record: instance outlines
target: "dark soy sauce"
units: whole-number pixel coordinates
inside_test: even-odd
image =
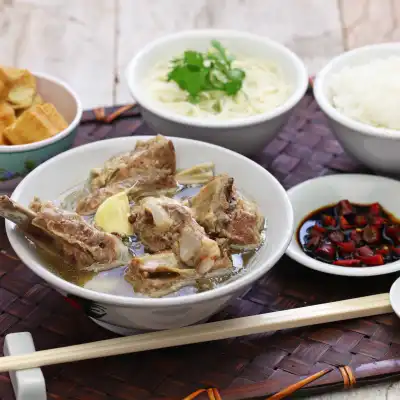
[[[383,265],[400,259],[400,229],[399,220],[391,213],[385,209],[378,203],[365,204],[351,203],[345,199],[338,203],[319,208],[306,216],[300,223],[296,234],[297,240],[303,251],[311,257],[323,262],[340,266],[355,267],[363,267]]]

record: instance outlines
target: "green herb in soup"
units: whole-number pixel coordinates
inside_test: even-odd
[[[45,266],[66,280],[93,290],[124,296],[175,296],[207,290],[226,283],[230,279],[241,274],[265,239],[265,221],[255,204],[244,197],[235,186],[233,178],[225,174],[214,175],[214,165],[210,163],[199,164],[185,170],[177,171],[175,163],[175,150],[171,141],[159,136],[145,142],[138,142],[132,151],[114,156],[99,168],[91,172],[89,179],[84,187],[52,202],[45,202],[35,198],[29,208],[25,208],[4,196],[0,196],[0,215],[15,222],[39,251]]]
[[[293,91],[293,87],[284,70],[273,58],[269,59],[250,56],[246,50],[233,55],[217,41],[212,41],[210,50],[205,52],[197,51],[189,48],[172,59],[161,59],[150,68],[145,78],[148,95],[156,107],[187,117],[205,120],[229,120],[248,117],[269,112],[285,103]]]
[[[199,95],[204,92],[211,91],[221,91],[230,96],[237,94],[242,87],[242,84],[245,77],[245,72],[241,69],[232,67],[232,63],[235,59],[230,55],[228,55],[224,47],[217,40],[213,40],[211,50],[206,53],[190,50],[185,51],[182,56],[172,60],[172,68],[168,74],[168,80],[176,82],[178,86],[189,94],[188,100],[196,104],[199,100]]]

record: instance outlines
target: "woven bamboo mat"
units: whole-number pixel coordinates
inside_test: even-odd
[[[49,399],[102,400],[181,399],[198,388],[218,387],[224,400],[230,400],[263,398],[304,377],[327,367],[335,367],[333,371],[300,391],[298,395],[343,388],[343,379],[337,367],[347,365],[351,367],[359,385],[393,378],[400,373],[400,321],[392,314],[386,315],[208,343],[42,368],[46,379]],[[90,321],[83,312],[66,301],[15,258],[0,222],[0,334],[2,339],[8,332],[31,331],[38,349],[43,349],[109,338],[114,336]],[[218,320],[292,308],[379,293],[388,291],[396,275],[360,279],[326,275],[306,268],[284,256],[276,266],[244,295],[210,320]],[[323,116],[311,95],[307,95],[299,105],[279,135],[254,159],[274,174],[286,188],[312,177],[340,172],[359,172],[364,170],[348,158],[332,135]],[[132,109],[111,124],[97,121],[92,110],[85,112],[75,145],[112,137],[149,133],[149,129],[141,120],[137,110]],[[0,374],[0,398],[6,400],[14,398],[8,374]],[[19,180],[0,183],[0,191],[11,190]]]

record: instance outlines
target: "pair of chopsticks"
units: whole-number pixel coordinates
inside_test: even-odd
[[[333,368],[328,368],[330,369],[325,369],[318,372],[296,383],[291,385],[284,389],[265,399],[266,400],[280,400],[294,393],[303,387],[312,382],[320,378],[333,370]],[[209,400],[223,400],[217,388],[212,388],[210,389],[199,389],[183,399],[184,400],[193,400],[201,394],[206,392]]]
[[[337,321],[389,313],[393,312],[388,293],[381,294],[346,300],[251,316],[196,325],[169,330],[146,333],[134,336],[121,337],[89,343],[40,351],[29,354],[14,356],[0,357],[0,372],[12,371],[40,367],[49,365],[119,355],[157,349],[225,339],[286,329],[302,327]]]

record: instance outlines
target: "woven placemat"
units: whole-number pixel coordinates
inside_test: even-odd
[[[343,387],[343,379],[337,367],[347,365],[351,367],[359,385],[395,377],[400,371],[400,322],[393,314],[380,316],[201,344],[95,360],[43,367],[49,399],[101,400],[180,399],[199,388],[218,387],[224,400],[230,400],[263,398],[304,377],[327,367],[335,367],[333,371],[300,391],[299,395]],[[10,247],[1,220],[0,225],[0,332],[2,339],[10,332],[31,331],[38,350],[110,338],[115,336],[100,328],[85,316],[84,312],[67,302],[18,260]],[[275,267],[244,295],[210,320],[217,320],[281,310],[373,294],[387,292],[397,275],[367,278],[351,278],[327,275],[306,268],[284,256]],[[279,135],[254,159],[274,174],[287,188],[308,178],[339,172],[359,172],[364,170],[348,158],[333,136],[311,95],[307,95],[300,103]],[[149,134],[149,128],[143,123],[137,110],[133,108],[111,124],[97,121],[92,110],[85,112],[75,145],[117,136]],[[8,374],[0,374],[0,398],[6,400],[14,398]],[[17,180],[0,183],[0,190],[7,191],[17,184]]]

